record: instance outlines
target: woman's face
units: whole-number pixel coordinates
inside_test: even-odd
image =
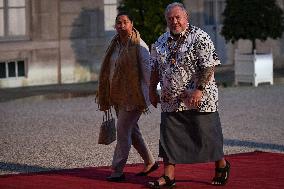
[[[175,33],[173,34],[178,34],[185,30],[187,28],[188,22],[188,16],[185,11],[183,11],[180,7],[176,6],[177,7],[173,7],[166,15],[166,18],[167,24],[171,32]]]
[[[125,36],[129,36],[131,33],[133,28],[133,24],[130,19],[129,19],[127,15],[121,15],[116,19],[115,28],[119,35]]]

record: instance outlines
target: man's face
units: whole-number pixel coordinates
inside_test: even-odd
[[[172,33],[177,34],[178,34],[185,30],[188,24],[188,20],[186,12],[183,11],[180,7],[176,6],[177,7],[173,7],[167,14],[166,17],[167,25]]]
[[[132,31],[133,25],[133,24],[129,18],[125,15],[122,15],[118,17],[116,21],[115,28],[117,32],[121,35],[130,35]]]

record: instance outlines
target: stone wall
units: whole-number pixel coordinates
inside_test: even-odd
[[[27,35],[25,39],[8,41],[0,41],[0,61],[6,61],[16,59],[22,59],[26,61],[25,69],[26,73],[25,77],[21,77],[0,79],[0,88],[11,87],[17,87],[37,85],[72,83],[80,82],[97,81],[101,62],[105,51],[114,31],[104,31],[104,0],[98,0],[27,0]],[[284,36],[280,39],[274,40],[270,39],[265,42],[257,41],[257,47],[260,52],[272,51],[274,58],[274,67],[284,67]],[[190,20],[193,24],[202,28],[204,27],[204,0],[183,0],[190,13]],[[239,49],[244,52],[249,52],[251,45],[248,41],[242,40],[234,44],[226,44],[227,64],[234,64],[233,58],[235,49]],[[284,0],[278,0],[280,5],[284,10]]]
[[[104,31],[104,19],[103,0],[40,0],[29,0],[27,6],[27,17],[28,25],[27,40],[16,41],[0,41],[0,60],[24,59],[26,64],[26,77],[21,77],[0,79],[0,88],[39,85],[68,83],[94,81],[98,80],[98,74],[103,55],[109,40],[114,33]]]

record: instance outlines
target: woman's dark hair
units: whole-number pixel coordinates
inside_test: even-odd
[[[116,17],[115,21],[117,21],[118,17],[122,15],[124,15],[128,17],[131,22],[133,22],[133,18],[129,13],[125,11],[122,11],[118,13]]]

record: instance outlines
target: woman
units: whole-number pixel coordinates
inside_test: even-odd
[[[147,111],[149,103],[148,90],[150,73],[149,60],[149,51],[147,46],[144,41],[140,38],[139,32],[133,27],[133,21],[129,14],[125,12],[122,12],[117,15],[115,22],[115,28],[117,32],[110,44],[107,50],[101,69],[99,80],[98,103],[101,111],[108,111],[112,105],[115,109],[117,114],[117,142],[112,163],[112,173],[106,180],[116,182],[126,179],[123,173],[123,169],[127,161],[130,149],[132,144],[144,161],[144,169],[136,176],[145,176],[158,168],[158,164],[154,160],[153,156],[143,138],[137,123],[142,113]]]

